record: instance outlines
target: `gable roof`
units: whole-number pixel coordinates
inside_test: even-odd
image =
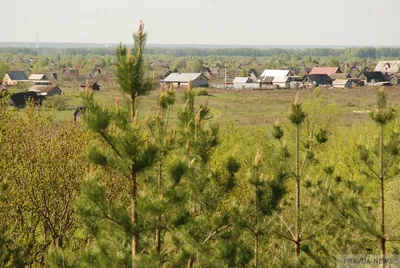
[[[340,71],[339,67],[313,67],[313,68],[309,74],[325,74],[329,76],[335,73],[341,73],[341,69]]]
[[[248,77],[235,77],[233,81],[233,83],[247,83],[251,82],[251,79]]]
[[[272,83],[274,79],[274,77],[268,76],[262,77],[264,76],[260,76],[257,80],[257,82],[268,83]]]
[[[383,73],[379,71],[375,71],[373,72],[365,72],[360,74],[359,77],[363,75],[366,77],[367,81],[374,80],[380,81],[384,81],[385,79]]]
[[[375,68],[375,71],[379,71],[379,72],[392,74],[394,73],[398,73],[400,70],[400,61],[381,61],[379,62],[378,62]]]
[[[332,84],[332,79],[326,74],[310,74],[306,76],[305,77],[303,81],[308,78],[309,81],[315,81],[319,83],[320,84]]]
[[[331,85],[345,85],[350,82],[351,83],[348,79],[337,79],[331,83],[333,84]]]
[[[196,80],[197,79],[201,76],[202,76],[207,79],[202,73],[171,73],[162,81],[167,82],[183,82],[187,83],[187,82]]]
[[[255,69],[251,68],[253,69],[250,69],[248,74],[249,76],[253,73],[255,77],[259,78],[257,77],[259,77],[258,73]]]
[[[57,89],[61,92],[63,91],[56,85],[34,85],[28,89],[28,92],[44,93],[46,94],[52,90],[56,88]]]
[[[283,77],[288,76],[290,71],[288,70],[277,70],[265,69],[260,76],[261,77],[274,77],[279,76]]]
[[[350,74],[342,73],[335,73],[329,76],[331,77],[331,78],[335,80],[338,79],[338,80],[343,79],[351,78],[351,75]]]
[[[12,72],[7,72],[8,76],[12,79],[10,80],[19,81],[27,80],[27,77],[24,71],[10,71]]]
[[[31,74],[28,79],[29,80],[45,80],[46,78],[47,77],[43,74]]]

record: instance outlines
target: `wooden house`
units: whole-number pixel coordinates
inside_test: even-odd
[[[34,92],[41,96],[48,96],[59,95],[63,94],[62,90],[56,85],[35,85],[33,86],[32,86],[26,91],[30,92]]]
[[[384,82],[387,81],[384,76],[382,72],[378,71],[375,71],[371,72],[364,72],[362,73],[358,76],[359,80],[364,81],[364,83],[371,83],[371,84]]]
[[[332,82],[332,86],[335,88],[351,88],[352,86],[352,84],[350,80],[348,79],[337,79]]]
[[[330,76],[336,73],[342,73],[339,67],[313,67],[310,73],[308,74],[325,74],[329,76]]]
[[[327,86],[332,85],[332,79],[326,74],[310,74],[306,76],[305,77],[302,82],[303,82],[303,85],[308,86]]]
[[[82,83],[80,86],[82,91],[86,91],[85,90],[87,86],[90,90],[99,91],[101,87],[97,82],[98,81],[87,81],[86,83]]]
[[[175,87],[186,87],[191,83],[192,88],[197,87],[208,87],[209,82],[208,78],[201,73],[170,73],[161,83],[167,86],[170,86],[171,84]]]
[[[31,74],[28,79],[28,80],[33,81],[41,81],[45,80],[44,81],[48,80],[47,76],[44,74]]]
[[[28,80],[28,79],[24,71],[12,71],[6,73],[3,79],[3,84],[8,85],[15,85],[22,82],[27,82]]]

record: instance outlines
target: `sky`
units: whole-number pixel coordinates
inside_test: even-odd
[[[140,19],[144,22],[149,44],[176,44],[253,45],[275,45],[368,46],[400,46],[400,35],[397,30],[400,20],[400,0],[382,0],[378,2],[369,0],[214,0],[84,0],[0,0],[6,2],[8,12],[2,12],[0,42],[36,42],[36,34],[39,38],[39,42],[115,43],[119,42],[128,43],[132,42],[132,32],[137,30]]]

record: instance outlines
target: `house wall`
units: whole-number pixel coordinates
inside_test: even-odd
[[[400,81],[398,81],[400,80],[395,77],[393,77],[390,79],[390,83],[393,85],[398,85]]]
[[[195,80],[191,81],[192,87],[204,87],[208,86],[208,81],[205,77],[201,76],[200,76]]]
[[[289,88],[290,86],[290,82],[275,82],[272,84],[278,86],[278,88]]]

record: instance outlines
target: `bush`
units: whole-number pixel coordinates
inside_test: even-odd
[[[48,106],[56,108],[58,110],[65,110],[67,107],[67,99],[65,97],[56,95],[57,96],[54,96],[47,98],[47,102]]]
[[[208,96],[209,94],[208,95],[208,90],[205,88],[195,88],[194,91],[197,97],[198,96]]]

